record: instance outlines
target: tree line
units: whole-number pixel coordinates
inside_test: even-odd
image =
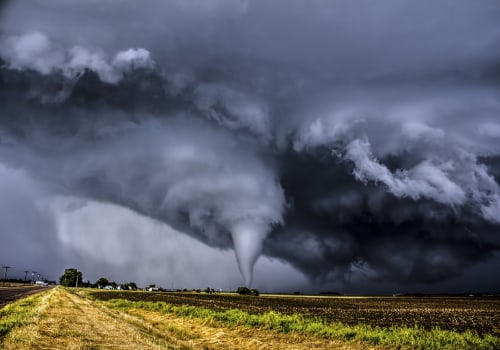
[[[59,282],[62,286],[69,287],[94,288],[105,288],[109,286],[110,288],[117,289],[119,288],[125,290],[136,290],[137,286],[135,282],[131,282],[119,284],[114,281],[110,281],[106,278],[102,277],[95,281],[95,283],[91,283],[90,281],[83,281],[83,273],[74,268],[66,268],[64,274],[59,277]]]
[[[60,276],[59,281],[62,286],[69,287],[92,288],[105,288],[127,290],[138,290],[137,286],[135,282],[131,282],[119,284],[114,281],[110,281],[104,277],[97,279],[94,284],[89,281],[83,281],[83,273],[74,268],[67,268],[62,276]],[[237,288],[236,292],[241,295],[259,296],[259,291],[256,289],[251,289],[245,286],[241,286]],[[204,291],[210,294],[215,293],[215,289],[207,287]],[[151,290],[156,289],[154,284],[149,286]]]

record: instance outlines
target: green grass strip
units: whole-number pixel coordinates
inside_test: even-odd
[[[7,305],[4,308],[0,309],[0,342],[9,332],[15,328],[36,322],[34,317],[37,315],[38,307],[45,293],[39,293],[34,295],[17,301]]]
[[[362,324],[353,326],[340,323],[327,323],[323,321],[307,318],[299,314],[287,315],[276,312],[269,312],[257,315],[236,309],[224,311],[217,311],[199,307],[189,306],[176,306],[163,302],[128,301],[123,299],[111,299],[104,304],[125,311],[132,309],[141,309],[212,321],[216,321],[228,326],[245,326],[273,330],[285,333],[294,332],[354,342],[363,342],[373,345],[384,345],[399,349],[438,350],[458,350],[462,349],[487,350],[500,349],[500,338],[489,334],[481,335],[471,331],[461,332],[442,330],[438,328],[427,330],[420,327],[402,327],[398,326],[386,327],[374,327]]]

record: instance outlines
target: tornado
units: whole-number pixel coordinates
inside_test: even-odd
[[[262,246],[267,234],[268,228],[266,229],[265,225],[259,225],[259,224],[243,222],[235,225],[231,231],[235,254],[240,272],[244,281],[245,286],[250,287],[252,286],[253,278],[253,270],[255,264],[262,252]]]
[[[38,264],[36,251],[51,251],[47,262],[53,272],[59,260],[78,259],[96,273],[110,266],[124,275],[136,265],[135,276],[151,284],[154,275],[172,276],[177,261],[190,261],[193,287],[201,274],[210,286],[218,284],[231,288],[242,279],[245,285],[279,291],[287,276],[274,277],[279,263],[305,279],[312,291],[375,287],[374,292],[434,288],[438,292],[479,289],[497,291],[500,282],[483,277],[500,266],[500,6],[498,1],[313,1],[304,0],[249,1],[205,0],[200,2],[150,0],[145,4],[130,0],[60,1],[60,0],[5,0],[0,6],[0,254],[5,264]],[[165,254],[158,253],[162,236],[148,234],[148,228],[123,236],[136,238],[144,246],[119,258],[106,254],[89,255],[91,247],[112,246],[116,254],[134,245],[120,240],[120,231],[141,226],[145,219],[184,238],[180,244],[168,235]],[[105,226],[112,211],[116,225],[108,235],[105,230],[86,235],[87,226],[56,225],[57,219],[83,211],[91,227]],[[225,257],[217,282],[210,283],[214,268],[196,258],[204,253],[212,261],[212,254]],[[52,214],[45,203],[71,198],[72,205],[54,205]]]

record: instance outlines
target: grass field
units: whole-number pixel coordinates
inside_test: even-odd
[[[5,349],[269,349],[486,349],[500,349],[499,322],[500,300],[493,298],[353,298],[331,297],[289,297],[272,296],[246,297],[234,295],[103,291],[76,289],[65,289],[58,287],[9,305],[0,311],[0,348]]]

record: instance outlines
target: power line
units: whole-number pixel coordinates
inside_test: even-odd
[[[4,269],[4,273],[3,286],[5,286],[5,284],[7,276],[7,270],[11,268],[10,266],[5,265],[1,267]]]

